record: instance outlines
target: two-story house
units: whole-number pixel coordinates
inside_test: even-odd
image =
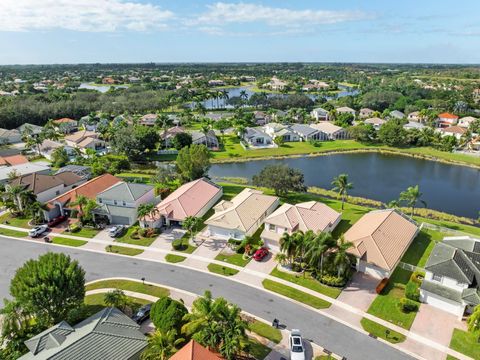
[[[325,109],[321,108],[316,108],[312,110],[310,114],[312,118],[313,118],[317,121],[328,121],[329,113],[330,112]]]
[[[280,124],[274,122],[267,124],[263,127],[265,132],[273,139],[278,138],[276,137],[281,137],[284,142],[295,142],[301,140],[300,136],[293,131],[289,125]]]
[[[466,236],[459,237],[448,237],[444,238],[443,242],[437,242],[430,255],[425,267],[425,278],[422,283],[420,290],[420,299],[421,301],[461,317],[472,312],[474,307],[480,304],[480,240]]]
[[[260,128],[247,127],[245,130],[245,135],[244,133],[243,138],[250,146],[255,147],[268,147],[274,145],[273,138],[269,135],[266,133]]]

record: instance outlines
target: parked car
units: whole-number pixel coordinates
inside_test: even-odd
[[[259,249],[254,253],[253,258],[256,261],[260,261],[266,257],[269,253],[269,251],[267,248],[263,247]]]
[[[136,323],[140,324],[144,321],[149,318],[152,304],[146,304],[146,305],[142,307],[132,316],[132,321],[133,319]]]
[[[291,333],[289,337],[290,355],[290,359],[293,360],[305,360],[305,349],[303,345],[303,340],[300,331],[297,329],[292,329]]]
[[[39,236],[45,232],[49,229],[48,225],[41,225],[35,227],[29,231],[29,236],[31,237],[35,237]]]
[[[68,217],[61,215],[49,221],[47,224],[49,227],[53,227],[61,223],[67,219],[67,218]]]
[[[121,225],[116,225],[118,226],[114,226],[108,229],[108,232],[109,236],[113,238],[121,236],[124,232],[125,228],[125,226]]]

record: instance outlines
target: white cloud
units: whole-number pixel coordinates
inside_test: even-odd
[[[209,24],[209,26],[239,23],[250,23],[257,22],[264,23],[270,26],[299,27],[310,25],[317,25],[332,24],[350,21],[361,20],[371,18],[371,15],[365,13],[360,11],[324,10],[313,10],[309,9],[303,10],[295,10],[291,9],[270,7],[249,3],[230,3],[218,2],[208,6],[208,11],[202,14],[201,13],[197,19],[189,21],[190,25]]]
[[[152,4],[125,0],[0,0],[0,31],[27,31],[61,29],[90,32],[111,32],[120,30],[135,31],[142,31],[162,29],[167,27],[168,21],[174,17],[173,13]]]

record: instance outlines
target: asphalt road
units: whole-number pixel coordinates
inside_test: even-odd
[[[356,359],[360,360],[373,359],[384,360],[413,359],[408,355],[320,314],[261,290],[213,275],[172,265],[91,252],[71,248],[62,248],[40,243],[39,244],[9,239],[0,237],[0,300],[8,296],[8,285],[16,269],[28,259],[35,258],[48,251],[63,252],[78,260],[86,272],[87,281],[109,277],[127,277],[139,279],[145,277],[147,281],[163,284],[199,294],[209,289],[215,297],[221,296],[238,305],[244,310],[267,320],[277,318],[290,329],[297,328],[301,330],[304,337],[348,359]]]

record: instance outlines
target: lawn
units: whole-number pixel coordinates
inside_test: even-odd
[[[442,240],[445,234],[433,230],[427,229],[422,229],[414,240],[401,260],[403,262],[414,265],[420,267],[424,267],[435,245],[435,243]]]
[[[117,246],[109,245],[104,248],[108,252],[114,253],[131,256],[135,256],[140,254],[144,252],[144,250],[142,249],[128,248],[130,247]]]
[[[173,263],[178,263],[183,261],[187,258],[186,257],[173,254],[168,254],[165,256],[165,260],[168,262]]]
[[[242,267],[244,267],[250,262],[251,258],[244,259],[242,254],[238,254],[236,253],[231,255],[220,253],[215,257],[215,261],[216,260],[228,263],[234,265]]]
[[[317,280],[311,277],[310,273],[306,273],[304,278],[302,274],[296,275],[284,272],[276,268],[269,274],[271,275],[315,291],[327,296],[334,298],[336,298],[341,294],[342,289],[328,286],[322,284]]]
[[[265,289],[272,291],[287,297],[318,309],[327,308],[332,304],[324,300],[311,295],[302,291],[296,289],[271,280],[265,279],[262,283]]]
[[[416,315],[416,312],[405,313],[400,309],[398,305],[401,298],[404,297],[404,290],[395,286],[395,284],[407,284],[412,273],[399,267],[397,267],[391,276],[389,283],[382,293],[377,296],[368,309],[368,313],[406,329],[410,329]]]
[[[239,271],[235,269],[228,267],[223,266],[211,263],[207,267],[210,272],[226,276],[231,276],[236,275]]]
[[[368,319],[362,317],[361,324],[364,330],[371,334],[388,341],[391,343],[398,343],[403,342],[407,339],[404,335],[394,331],[386,327]],[[387,331],[391,332],[387,336]]]
[[[1,228],[0,229],[0,235],[15,237],[19,237],[22,238],[27,236],[28,235],[27,232],[23,232],[9,229]]]
[[[92,283],[85,286],[85,290],[88,291],[96,289],[115,288],[145,294],[157,297],[162,297],[167,296],[171,293],[168,289],[161,287],[157,286],[134,281],[130,280],[113,279],[111,280],[104,280]]]
[[[132,238],[132,233],[139,227],[133,226],[129,227],[124,235],[115,239],[115,241],[122,243],[127,243],[135,245],[145,246],[147,247],[151,245],[156,239],[157,235],[153,236],[149,238],[140,237],[139,239]]]
[[[247,346],[248,346],[248,351],[251,356],[258,360],[262,360],[271,352],[270,348],[262,344],[258,341],[256,339],[250,338],[249,338]]]
[[[186,234],[181,238],[182,242],[182,247],[179,249],[174,249],[172,245],[172,250],[177,251],[178,251],[190,254],[194,252],[195,251],[197,247],[190,244],[189,240],[189,236]]]
[[[468,332],[458,329],[454,329],[454,330],[450,344],[450,348],[470,357],[476,360],[480,360],[480,343],[477,341],[478,337]]]
[[[54,236],[50,238],[54,244],[66,245],[68,246],[77,247],[85,245],[88,241],[79,240],[75,239],[66,238],[62,237]]]
[[[256,320],[254,321],[248,325],[248,329],[253,332],[259,335],[272,341],[273,342],[279,344],[282,339],[282,335],[279,329],[277,329],[266,323]]]
[[[16,217],[11,214],[7,212],[7,213],[0,216],[0,223],[16,227],[31,229],[32,227],[28,225],[28,223],[31,219],[32,218],[22,217]]]
[[[67,234],[74,236],[84,237],[88,238],[92,238],[96,236],[100,231],[101,230],[89,227],[83,227],[79,230],[81,231],[73,232],[67,232]]]

